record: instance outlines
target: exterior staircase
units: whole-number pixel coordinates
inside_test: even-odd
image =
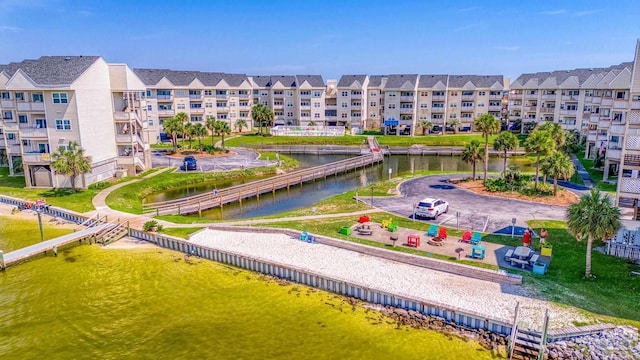
[[[542,332],[528,328],[518,323],[518,312],[519,304],[516,305],[514,322],[508,348],[509,350],[509,359],[522,360],[545,360],[545,352],[549,321],[548,309],[545,313]]]
[[[124,237],[129,235],[129,221],[125,221],[116,225],[114,223],[114,227],[96,236],[96,242],[102,245],[107,245],[112,242],[116,241]]]

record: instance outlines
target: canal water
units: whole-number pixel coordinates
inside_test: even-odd
[[[222,211],[218,208],[204,211],[202,217],[216,220],[249,218],[276,214],[300,208],[309,207],[318,202],[332,196],[365,187],[369,184],[388,179],[390,169],[392,177],[409,174],[415,171],[426,170],[448,172],[472,172],[472,166],[462,161],[460,156],[412,155],[392,155],[385,158],[384,163],[360,170],[313,182],[277,191],[275,195],[268,193],[261,195],[260,199],[252,198],[243,200],[242,205],[236,203],[225,205]],[[176,189],[166,192],[155,194],[144,200],[147,202],[162,201],[211,191],[212,186],[209,184]],[[301,167],[305,168],[324,164],[348,158],[351,155],[309,155],[294,154],[290,156],[300,162]],[[535,172],[529,159],[525,157],[515,157],[509,159],[509,164],[517,164],[521,172]],[[489,171],[498,172],[503,170],[503,158],[491,157],[489,164]],[[483,173],[483,163],[477,163],[476,168],[477,175]],[[220,188],[241,183],[241,180],[216,186]]]
[[[324,359],[492,359],[496,356],[473,343],[431,331],[399,327],[376,312],[359,306],[353,306],[339,296],[298,285],[282,285],[253,273],[205,260],[185,258],[182,254],[158,248],[109,249],[93,245],[83,245],[59,250],[59,256],[42,257],[11,267],[0,274],[0,353],[4,359]],[[12,218],[0,216],[0,249],[19,247],[39,241],[37,227],[37,221],[17,226]],[[46,227],[45,234],[48,239],[52,231]]]

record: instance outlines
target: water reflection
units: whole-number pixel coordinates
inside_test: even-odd
[[[411,155],[395,155],[386,157],[384,163],[375,166],[313,182],[291,187],[290,189],[282,189],[272,193],[263,194],[258,198],[245,199],[240,203],[228,204],[222,209],[212,209],[202,213],[202,217],[213,219],[236,219],[270,215],[310,206],[315,203],[331,196],[364,187],[369,184],[400,175],[407,175],[422,170],[427,170],[449,172],[471,172],[472,168],[470,164],[464,163],[459,156]],[[210,191],[213,187],[222,188],[242,183],[246,180],[236,180],[185,188],[175,189],[149,197],[146,201],[156,201],[172,199]],[[315,166],[348,158],[350,155],[290,155],[306,167]],[[509,160],[509,164],[518,164],[521,171],[529,172],[534,171],[530,160],[524,157],[516,157]],[[503,171],[503,160],[493,156],[489,163],[489,172]],[[483,170],[483,163],[477,163],[476,168],[477,174],[481,174]]]

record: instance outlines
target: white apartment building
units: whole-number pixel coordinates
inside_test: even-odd
[[[143,140],[146,124],[141,117],[141,108],[144,104],[143,95],[144,85],[126,64],[109,64],[100,56],[44,56],[36,60],[27,60],[0,66],[0,165],[8,166],[11,175],[24,174],[27,187],[71,187],[69,177],[57,175],[50,165],[52,160],[51,154],[60,148],[67,147],[70,142],[77,142],[92,159],[92,172],[78,179],[76,186],[85,187],[95,182],[113,177],[118,168],[124,168],[132,172],[149,168],[148,144]]]
[[[585,157],[594,157],[597,153],[605,156],[604,175],[605,179],[611,174],[617,175],[621,156],[622,143],[629,110],[630,86],[633,63],[628,62],[606,68],[579,69],[529,74],[523,74],[512,83],[509,99],[509,121],[521,120],[523,132],[531,128],[536,124],[547,121],[560,124],[564,129],[578,131],[587,139]]]
[[[330,122],[331,125],[346,126],[353,128],[358,128],[365,129],[369,128],[367,122],[367,116],[369,109],[367,105],[367,89],[370,78],[366,75],[343,75],[338,82],[336,92],[336,108],[327,108],[327,114],[337,119]]]

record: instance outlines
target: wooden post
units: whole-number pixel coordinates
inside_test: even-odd
[[[198,201],[198,212],[200,218],[201,216],[201,201]]]
[[[181,215],[181,207],[179,203],[178,206],[178,214]]]
[[[272,182],[272,195],[276,196],[275,195],[275,182]]]
[[[159,216],[159,208],[156,208],[156,216]]]
[[[2,250],[0,250],[0,270],[5,270],[6,266],[4,258],[4,255]]]

